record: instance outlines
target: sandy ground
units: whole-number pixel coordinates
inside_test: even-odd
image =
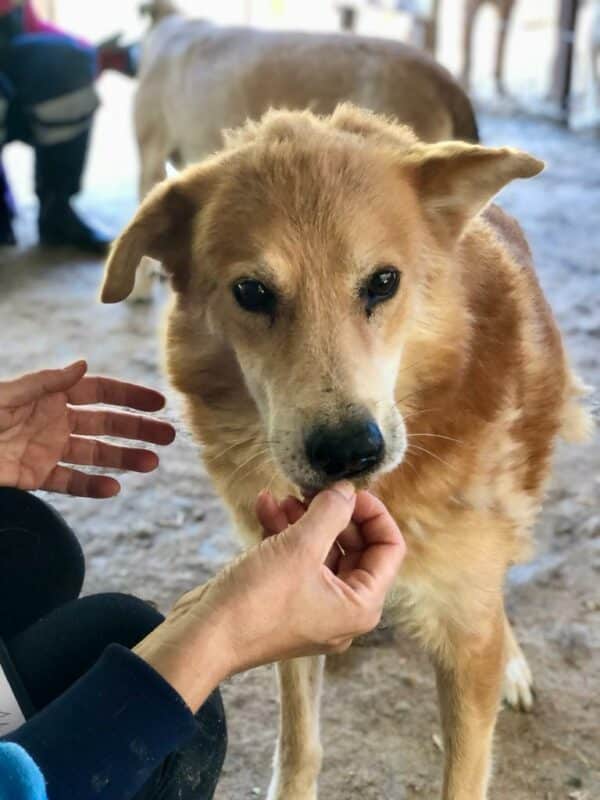
[[[560,449],[556,473],[538,529],[536,558],[531,564],[514,569],[508,586],[508,607],[535,675],[538,702],[530,715],[504,711],[499,719],[493,800],[598,800],[600,794],[600,457],[598,441],[584,448]],[[436,797],[440,782],[442,756],[434,741],[438,726],[433,679],[426,659],[403,633],[384,629],[330,667],[325,695],[323,733],[326,752],[320,797],[389,800]],[[167,608],[179,593],[206,579],[237,550],[224,513],[208,483],[194,445],[183,429],[176,443],[164,453],[160,470],[150,476],[124,476],[125,491],[116,500],[101,503],[56,496],[54,502],[80,534],[88,565],[86,592],[113,590],[131,592]],[[165,290],[153,308],[101,307],[96,300],[102,264],[65,252],[49,255],[33,247],[33,208],[25,208],[19,222],[22,249],[0,255],[0,316],[5,337],[0,372],[8,374],[86,354],[93,370],[164,386],[159,363],[158,333]],[[576,367],[588,383],[600,385],[600,148],[597,140],[581,138],[544,123],[483,115],[482,128],[486,141],[525,147],[548,161],[548,170],[537,180],[509,187],[501,202],[521,220],[531,240],[542,281],[563,330]],[[265,797],[278,714],[271,670],[266,668],[232,680],[223,687],[229,720],[230,747],[218,796],[219,800]],[[87,206],[116,227],[122,225],[132,208],[133,197],[116,191],[86,197]],[[177,420],[177,399],[170,397],[167,415]]]

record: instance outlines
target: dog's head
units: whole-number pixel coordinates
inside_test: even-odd
[[[532,157],[510,149],[491,149],[454,142],[424,146],[405,128],[346,105],[325,119],[306,112],[271,112],[263,119],[229,135],[225,151],[157,187],[146,199],[135,218],[115,244],[108,263],[102,295],[104,303],[123,300],[133,288],[136,266],[145,254],[160,260],[170,275],[175,294],[175,311],[184,328],[188,358],[193,360],[194,340],[200,350],[207,335],[222,348],[224,373],[231,369],[225,362],[229,354],[257,409],[268,448],[288,479],[305,490],[314,490],[343,477],[359,480],[396,467],[407,449],[401,396],[413,388],[416,372],[410,361],[432,342],[442,354],[451,337],[447,316],[460,283],[452,273],[455,247],[469,221],[510,179],[535,175],[543,165]]]

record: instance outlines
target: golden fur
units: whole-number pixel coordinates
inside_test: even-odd
[[[193,20],[178,12],[172,0],[153,0],[146,5],[155,23],[145,41],[135,101],[135,124],[140,160],[140,198],[165,177],[165,162],[171,158],[179,167],[193,163],[223,147],[222,130],[243,124],[247,118],[258,119],[272,106],[294,109],[310,108],[317,113],[331,113],[340,101],[348,100],[377,112],[393,115],[400,121],[411,126],[422,140],[461,139],[477,142],[478,136],[474,112],[468,97],[446,69],[418,49],[396,41],[330,33],[302,33],[216,25],[206,20]],[[153,266],[147,262],[139,272],[132,300],[148,300],[151,294]]]
[[[383,431],[392,459],[368,482],[395,516],[407,540],[408,552],[389,606],[430,651],[437,671],[446,758],[444,800],[484,800],[489,773],[491,741],[502,685],[514,704],[531,705],[530,673],[504,614],[502,591],[507,566],[528,554],[531,527],[540,503],[557,433],[584,434],[587,420],[577,401],[580,389],[567,364],[560,336],[533,271],[529,248],[517,223],[488,201],[511,179],[538,174],[543,164],[525,153],[453,142],[425,145],[407,128],[344,104],[329,118],[306,112],[274,112],[230,135],[224,151],[156,188],[112,249],[101,298],[106,302],[122,301],[133,288],[136,265],[145,254],[162,261],[175,289],[167,329],[167,364],[172,383],[183,393],[192,430],[204,447],[205,464],[241,532],[254,541],[260,535],[253,508],[258,491],[267,486],[280,497],[294,491],[306,474],[300,432],[321,419],[336,419],[344,408],[366,407]],[[310,800],[315,797],[321,753],[317,732],[321,660],[307,659],[280,665],[283,712],[270,800]],[[230,285],[243,276],[255,276],[276,289],[280,300],[274,320],[241,310],[234,302]],[[399,293],[366,317],[356,287],[381,264],[393,264],[403,272]]]

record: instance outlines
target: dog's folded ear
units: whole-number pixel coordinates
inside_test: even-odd
[[[185,183],[179,179],[165,181],[154,188],[145,199],[131,223],[113,244],[107,261],[101,295],[102,303],[115,303],[125,299],[132,292],[135,282],[136,271],[143,257],[148,256],[161,262],[169,275],[175,288],[181,288],[185,284],[191,260],[190,251],[194,216],[199,209]]]
[[[419,196],[426,216],[432,225],[436,234],[445,239],[458,237],[469,220],[481,211],[502,188],[513,179],[533,177],[544,169],[543,162],[524,152],[509,148],[490,148],[453,141],[430,145],[419,144],[411,149],[404,160],[404,166]]]

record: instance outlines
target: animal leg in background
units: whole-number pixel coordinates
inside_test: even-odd
[[[470,86],[471,73],[472,67],[472,55],[473,33],[475,18],[479,5],[478,0],[467,0],[465,5],[463,29],[463,65],[461,75],[461,81],[464,89],[468,90]]]
[[[166,178],[166,161],[170,155],[167,138],[158,122],[151,126],[141,120],[140,115],[136,113],[136,136],[140,161],[139,198],[141,202],[154,186]],[[131,303],[151,301],[155,275],[159,272],[159,265],[154,259],[144,256],[137,271],[134,288],[128,299]],[[137,103],[136,112],[141,104]]]
[[[500,15],[500,27],[498,35],[496,54],[495,73],[494,73],[496,89],[499,95],[505,96],[506,90],[504,81],[505,73],[505,66],[506,46],[511,18],[514,6],[514,2],[504,2],[499,9]]]

